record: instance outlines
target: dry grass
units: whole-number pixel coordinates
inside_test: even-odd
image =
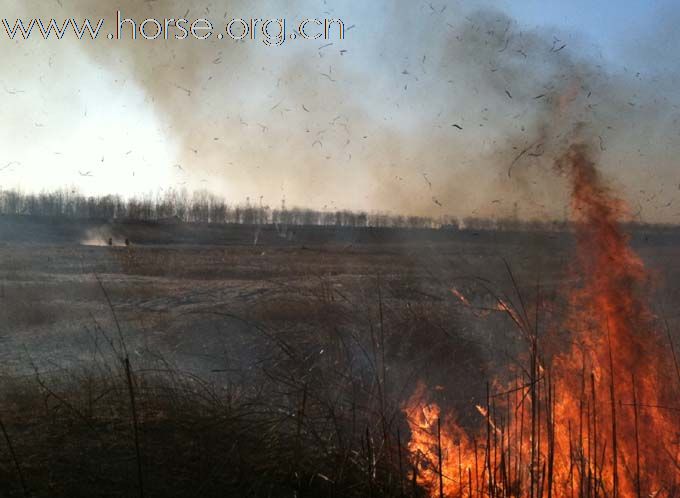
[[[327,250],[240,247],[228,248],[62,248],[40,247],[24,251],[0,246],[0,270],[4,283],[0,313],[7,336],[34,337],[57,314],[59,321],[48,332],[71,320],[92,330],[92,349],[64,371],[61,357],[43,357],[51,350],[41,350],[34,373],[20,378],[13,372],[0,378],[0,416],[14,453],[0,440],[0,496],[64,497],[141,496],[138,473],[140,463],[144,497],[380,497],[421,495],[407,480],[413,468],[404,448],[409,435],[401,408],[419,379],[432,386],[432,400],[459,413],[462,424],[479,419],[473,405],[483,400],[486,379],[494,378],[515,354],[512,324],[503,317],[491,316],[476,324],[449,293],[454,282],[473,301],[483,303],[488,296],[466,284],[468,275],[500,273],[475,246],[453,245],[442,248],[429,271],[422,251],[340,247]],[[187,348],[205,340],[208,353],[231,352],[230,358],[203,376],[167,354],[180,343]],[[113,305],[109,309],[92,274],[100,271]],[[136,446],[130,392],[134,394],[139,442]],[[123,342],[129,346],[130,380],[126,377]],[[118,334],[110,310],[116,311],[123,330]],[[557,268],[558,253],[545,263],[549,269]],[[527,272],[535,270],[535,258],[524,263]],[[50,342],[69,339],[69,328]],[[144,346],[151,333],[158,333],[157,341]],[[25,493],[17,466],[26,483]],[[207,342],[210,334],[220,342]]]
[[[0,413],[15,457],[6,445],[0,445],[0,496],[64,497],[119,496],[169,497],[280,496],[397,497],[408,488],[408,497],[423,493],[407,482],[409,458],[397,437],[406,433],[400,402],[426,363],[460,357],[459,370],[470,368],[458,352],[451,316],[437,316],[428,305],[398,306],[388,286],[381,291],[375,278],[367,281],[364,295],[348,298],[322,277],[313,285],[288,293],[285,297],[262,299],[253,305],[249,316],[235,316],[227,310],[212,310],[215,320],[238,319],[247,325],[258,352],[249,368],[219,372],[209,381],[182,370],[158,354],[153,363],[130,354],[126,337],[138,333],[118,324],[113,302],[109,308],[115,318],[106,329],[95,323],[96,347],[82,367],[51,371],[36,366],[33,374],[23,377],[4,377]],[[441,381],[450,372],[439,369]],[[25,476],[26,492],[19,476]]]
[[[394,468],[388,464],[384,447],[375,463],[369,463],[361,435],[375,426],[363,409],[355,408],[357,417],[354,438],[341,407],[326,406],[309,392],[303,404],[304,392],[291,385],[285,393],[276,393],[285,386],[260,386],[247,392],[229,387],[218,388],[176,371],[133,371],[140,454],[137,458],[129,395],[124,373],[113,368],[108,372],[82,372],[80,378],[37,375],[31,378],[4,382],[2,416],[22,475],[26,478],[28,495],[51,497],[132,496],[294,496],[368,496],[369,476],[376,496],[393,496],[397,478]],[[19,475],[6,444],[0,451],[0,496],[24,496]],[[144,495],[140,493],[137,471],[138,463],[142,469]],[[369,465],[374,467],[370,474],[366,471]]]

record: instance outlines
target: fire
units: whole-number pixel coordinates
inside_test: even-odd
[[[470,307],[472,305],[469,301],[461,292],[454,288],[450,289],[453,295],[457,298],[466,306]]]
[[[570,315],[567,325],[573,332],[576,341],[571,351],[555,360],[555,369],[561,373],[556,387],[561,401],[556,404],[555,417],[579,429],[579,435],[571,438],[563,431],[557,431],[556,438],[560,447],[576,446],[589,449],[594,485],[601,486],[609,493],[621,496],[653,495],[678,493],[678,418],[672,408],[677,399],[677,383],[667,374],[670,370],[668,348],[655,329],[653,315],[641,294],[649,278],[641,259],[632,250],[618,223],[627,213],[626,206],[603,187],[594,164],[589,158],[585,145],[573,145],[562,159],[562,165],[571,169],[572,189],[572,209],[575,214],[580,272],[587,276],[582,286],[570,294]]]
[[[461,496],[461,493],[467,493],[473,483],[471,482],[473,469],[469,465],[475,460],[476,443],[472,443],[464,430],[450,417],[446,420],[442,420],[440,407],[435,403],[424,403],[427,387],[421,383],[405,406],[404,410],[411,426],[412,434],[408,447],[414,458],[417,469],[416,479],[420,485],[430,490],[433,496],[439,496],[440,486],[446,496]]]
[[[569,175],[577,249],[576,268],[581,284],[568,290],[568,313],[565,322],[551,327],[570,331],[570,347],[542,343],[557,335],[535,333],[530,339],[526,372],[507,386],[496,381],[485,406],[476,406],[481,416],[477,431],[464,431],[452,414],[443,415],[438,405],[426,402],[427,390],[422,384],[403,407],[413,435],[408,446],[414,456],[418,482],[434,497],[605,497],[680,496],[680,396],[673,357],[643,296],[650,278],[640,257],[633,251],[619,221],[627,216],[627,206],[604,187],[585,145],[572,145],[557,162],[557,166]],[[510,304],[499,302],[497,308],[516,322],[520,318]],[[469,306],[469,302],[460,292],[452,291],[459,300]],[[562,353],[546,353],[554,348]]]

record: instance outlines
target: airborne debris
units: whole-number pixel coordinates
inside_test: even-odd
[[[179,89],[187,93],[187,96],[191,97],[192,95],[192,91],[189,89],[183,87],[176,84],[174,86]]]
[[[602,136],[600,135],[598,135],[599,142],[599,146],[601,151],[606,151],[606,149],[604,145]]]
[[[508,177],[511,178],[513,168],[520,159],[528,152],[533,148],[539,144],[537,143],[533,143],[521,151],[515,158],[508,169]]]
[[[23,93],[25,93],[23,90],[13,89],[8,88],[3,82],[3,87],[6,93],[7,93],[11,95],[15,95]]]
[[[330,81],[332,82],[336,82],[338,80],[333,79],[330,74],[326,73],[320,73],[321,75],[325,77]]]
[[[4,167],[0,168],[0,171],[5,171],[3,170],[7,169],[13,165],[20,165],[21,163],[17,161],[10,161],[12,162],[8,162]]]

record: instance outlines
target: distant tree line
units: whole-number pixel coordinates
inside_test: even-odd
[[[337,226],[358,227],[389,227],[434,228],[440,227],[443,221],[421,216],[404,216],[380,213],[357,212],[348,210],[326,211],[285,206],[285,201],[279,208],[273,208],[260,202],[255,203],[248,199],[243,203],[229,204],[224,199],[205,191],[199,191],[189,194],[186,190],[168,191],[161,195],[125,199],[116,195],[98,196],[86,196],[70,190],[36,193],[25,193],[15,190],[1,190],[0,195],[0,215],[19,215],[76,219],[94,219],[127,221],[204,223],[209,224],[264,224]],[[448,219],[448,223],[457,224],[456,219]]]
[[[98,196],[86,196],[72,190],[65,189],[51,192],[25,193],[15,190],[0,190],[0,215],[17,215],[74,219],[90,219],[131,222],[138,221],[180,223],[267,225],[356,227],[466,230],[494,230],[517,231],[531,230],[554,231],[568,229],[568,223],[564,221],[526,221],[515,218],[494,219],[479,217],[468,217],[460,219],[450,216],[442,216],[438,218],[345,210],[324,211],[295,207],[287,208],[284,202],[276,208],[246,199],[245,203],[229,204],[224,199],[205,191],[198,191],[190,194],[185,190],[178,191],[170,190],[158,195],[125,199],[116,195]],[[633,228],[642,226],[630,223]]]

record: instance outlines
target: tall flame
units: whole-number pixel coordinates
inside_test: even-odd
[[[565,352],[544,358],[538,343],[548,339],[537,334],[532,339],[526,376],[509,386],[493,386],[502,392],[489,396],[486,407],[478,407],[482,421],[472,436],[460,428],[452,414],[442,417],[439,405],[424,402],[427,392],[422,385],[403,408],[413,433],[409,448],[417,457],[415,478],[436,497],[483,497],[603,497],[680,496],[680,414],[678,384],[667,345],[655,327],[653,315],[642,296],[650,277],[619,223],[627,214],[627,206],[604,187],[585,144],[570,145],[556,165],[570,177],[572,206],[577,245],[577,268],[581,284],[569,290],[567,321],[561,325],[571,332],[571,345]],[[453,292],[463,303],[468,301],[459,293]],[[504,305],[504,310],[511,314],[510,305]]]

